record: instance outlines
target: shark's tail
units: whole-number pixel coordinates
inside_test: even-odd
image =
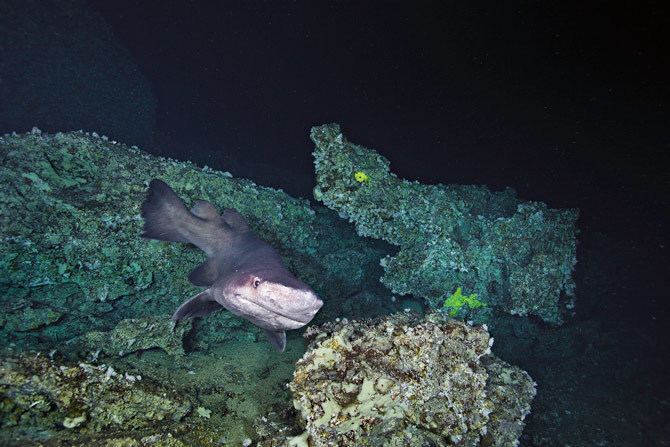
[[[144,219],[145,224],[142,236],[148,238],[166,241],[183,242],[190,242],[184,235],[180,233],[179,228],[180,223],[186,218],[190,217],[190,213],[182,201],[166,183],[157,179],[150,181],[147,197],[141,208],[141,214]]]

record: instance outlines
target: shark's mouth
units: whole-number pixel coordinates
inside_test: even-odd
[[[240,301],[264,310],[272,314],[290,321],[299,325],[296,327],[300,327],[308,323],[313,317],[313,315],[306,314],[302,314],[298,316],[294,315],[289,315],[274,308],[266,304],[252,301],[239,295],[235,295],[236,299]]]

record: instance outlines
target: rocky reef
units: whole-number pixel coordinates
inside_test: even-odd
[[[144,240],[140,237],[142,222],[139,211],[150,178],[162,178],[189,202],[199,199],[209,200],[221,209],[231,206],[247,217],[253,229],[277,248],[289,267],[322,296],[327,304],[322,312],[339,314],[347,298],[361,292],[382,289],[377,279],[381,273],[377,260],[386,252],[383,246],[358,237],[329,210],[312,208],[307,200],[293,198],[276,189],[258,186],[247,180],[233,178],[230,174],[150,155],[95,134],[73,133],[44,134],[35,128],[31,133],[0,137],[0,269],[1,345],[10,344],[48,351],[63,346],[63,342],[92,331],[110,331],[123,320],[171,314],[182,301],[198,292],[187,280],[187,274],[204,260],[204,253],[187,245]],[[256,330],[228,313],[220,313],[216,318],[204,319],[195,334],[194,346],[204,347],[225,339],[246,338]],[[385,312],[378,301],[364,311]]]
[[[434,308],[441,307],[446,298],[460,287],[466,295],[475,293],[486,305],[471,311],[464,305],[462,314],[485,321],[491,308],[517,315],[535,315],[552,324],[560,324],[573,311],[575,298],[572,274],[576,258],[576,222],[578,213],[575,209],[554,210],[542,203],[521,201],[511,189],[495,193],[482,186],[426,185],[397,178],[390,170],[390,162],[374,151],[351,143],[345,137],[337,124],[314,127],[310,135],[316,146],[314,153],[317,182],[314,197],[355,224],[359,235],[382,239],[400,248],[398,254],[382,259],[384,274],[380,280],[395,293],[421,296]]]
[[[290,387],[295,408],[300,412],[299,420],[305,431],[301,435],[278,437],[263,441],[262,445],[355,446],[512,446],[517,444],[535,392],[535,384],[527,373],[493,356],[490,349],[493,341],[483,326],[475,327],[450,318],[442,313],[432,313],[423,318],[407,312],[373,320],[329,322],[318,328],[312,327],[304,335],[311,341],[307,351],[298,363]]]
[[[374,188],[389,188],[389,197],[405,196],[395,216],[402,222],[416,221],[416,228],[378,225],[389,233],[383,241],[360,237],[377,234],[354,219],[360,235],[335,212],[351,217],[341,209],[329,210],[229,174],[147,154],[99,135],[80,132],[45,134],[36,129],[26,134],[0,137],[0,349],[0,387],[3,434],[7,446],[46,442],[56,445],[209,446],[258,442],[262,445],[358,445],[458,445],[504,446],[516,444],[536,389],[528,374],[490,354],[492,340],[485,328],[462,323],[443,312],[397,314],[364,321],[406,307],[424,311],[410,296],[394,300],[385,285],[397,293],[412,293],[440,307],[439,294],[463,290],[451,301],[484,302],[481,316],[492,309],[539,315],[557,323],[563,315],[555,306],[569,304],[570,272],[536,299],[486,293],[477,286],[485,270],[443,268],[446,263],[479,260],[477,249],[491,254],[491,265],[505,264],[490,275],[510,287],[526,287],[525,294],[538,292],[525,282],[537,279],[529,268],[524,281],[511,267],[519,250],[528,249],[526,266],[533,265],[554,246],[574,248],[574,239],[566,238],[564,246],[549,236],[560,233],[559,216],[574,223],[574,216],[519,202],[510,194],[493,194],[474,187],[431,187],[399,181],[390,173],[385,181],[371,164],[353,164],[338,158],[342,172],[351,170],[351,193],[358,205],[376,208],[386,223],[394,221],[372,204]],[[253,230],[276,247],[290,269],[318,292],[326,303],[315,323],[332,322],[307,330],[308,352],[300,339],[292,338],[285,354],[274,353],[253,326],[225,312],[175,325],[168,318],[181,302],[199,291],[186,280],[190,271],[204,260],[204,254],[192,246],[140,239],[142,221],[139,208],[151,178],[165,179],[188,204],[201,198],[221,208],[235,208],[247,218]],[[449,209],[462,222],[455,226],[424,216],[430,200],[418,193],[433,194],[439,210]],[[490,208],[511,210],[508,214],[473,217],[471,197],[488,198]],[[318,197],[328,204],[331,191],[322,188],[327,159],[317,157]],[[528,237],[522,218],[548,220],[532,241],[513,242]],[[454,241],[452,258],[442,258],[445,247],[423,238],[423,231],[440,242]],[[420,242],[432,260],[416,265]],[[571,269],[574,253],[565,248],[566,263]],[[505,239],[490,229],[505,224]],[[411,211],[409,195],[416,193],[417,211]],[[374,152],[343,143],[367,156]],[[547,285],[554,271],[539,276]],[[524,205],[536,211],[530,217],[523,213]],[[394,258],[389,242],[401,247]],[[453,313],[460,318],[470,314],[464,309]],[[410,220],[401,219],[405,212],[417,214]]]
[[[41,352],[38,359],[53,358],[62,363],[40,369],[37,378],[61,368],[77,368],[83,358],[95,375],[102,364],[133,376],[142,375],[142,384],[153,383],[179,400],[186,396],[194,409],[188,416],[209,423],[206,431],[195,431],[190,439],[175,432],[121,436],[117,445],[201,445],[239,444],[253,435],[252,421],[280,403],[289,402],[288,390],[283,386],[293,372],[293,362],[302,355],[304,346],[297,333],[282,356],[273,353],[258,329],[226,312],[174,326],[169,317],[180,303],[200,290],[188,283],[187,274],[204,260],[204,254],[192,246],[144,240],[140,237],[142,222],[139,211],[150,178],[163,178],[188,202],[203,198],[220,208],[231,207],[240,211],[258,234],[276,247],[288,266],[319,293],[326,303],[317,318],[385,313],[393,310],[389,292],[377,281],[382,272],[377,260],[388,252],[388,245],[358,237],[351,226],[323,207],[311,207],[307,200],[292,198],[281,191],[190,163],[153,156],[100,135],[80,132],[45,134],[35,128],[30,133],[6,135],[0,138],[0,346],[9,366],[22,371],[29,367],[12,359],[31,351]],[[34,424],[17,423],[12,430],[19,446],[49,438],[54,445],[90,445],[84,423],[70,429],[63,428],[61,417],[80,418],[82,414],[64,414],[55,403],[48,408],[51,415],[34,419]],[[18,392],[8,382],[7,399]],[[60,380],[54,386],[69,388],[69,381]],[[98,388],[104,400],[111,388]],[[122,421],[118,427],[121,432],[132,427]]]

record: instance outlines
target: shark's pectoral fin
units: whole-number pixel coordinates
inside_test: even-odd
[[[209,287],[215,282],[219,275],[219,271],[220,261],[214,258],[209,258],[209,259],[196,268],[190,273],[188,278],[191,283],[197,286]]]
[[[274,348],[280,352],[284,352],[286,345],[286,335],[285,331],[273,331],[266,329],[263,330],[267,336],[270,343]]]
[[[214,300],[210,293],[209,289],[208,289],[191,298],[180,306],[175,312],[172,317],[173,320],[178,321],[186,318],[201,317],[213,312],[222,309],[222,306]]]

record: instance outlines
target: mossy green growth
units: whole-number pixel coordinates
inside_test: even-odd
[[[457,315],[465,304],[470,309],[477,309],[486,306],[486,304],[477,299],[477,294],[473,293],[469,295],[462,295],[462,287],[458,287],[455,292],[446,299],[443,304],[443,308],[449,309],[449,315],[453,317]]]

